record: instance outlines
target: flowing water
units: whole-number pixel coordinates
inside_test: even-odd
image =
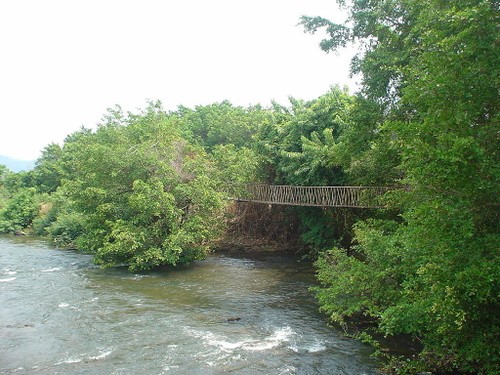
[[[55,250],[42,242],[12,237],[0,237],[0,374],[329,374],[377,374],[375,364],[369,356],[369,349],[362,344],[345,338],[327,326],[308,290],[314,281],[310,266],[294,259],[278,257],[254,260],[212,255],[206,260],[179,270],[133,274],[124,269],[101,269],[93,265],[91,257],[76,252]],[[232,323],[229,318],[241,318]]]

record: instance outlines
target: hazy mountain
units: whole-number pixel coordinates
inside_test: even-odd
[[[25,171],[31,170],[34,166],[35,162],[34,160],[24,160],[14,159],[6,156],[0,155],[0,164],[7,166],[10,170],[14,172]]]

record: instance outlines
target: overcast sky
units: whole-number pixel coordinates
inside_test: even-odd
[[[298,24],[300,15],[320,16],[341,21],[343,17],[333,0],[64,0],[0,0],[0,154],[22,159],[36,159],[44,147],[52,142],[61,143],[66,136],[83,126],[94,129],[107,108],[119,103],[126,111],[145,107],[147,99],[161,99],[165,109],[176,109],[179,104],[190,107],[228,100],[237,105],[263,104],[267,107],[272,99],[286,105],[289,96],[308,100],[327,92],[332,84],[347,85],[354,91],[355,85],[348,72],[352,51],[346,50],[338,54],[326,54],[319,49],[318,43],[322,35],[313,36],[304,33]]]

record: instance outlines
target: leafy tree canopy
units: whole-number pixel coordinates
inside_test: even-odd
[[[313,32],[325,26],[330,37],[321,44],[326,51],[354,41],[361,45],[360,53],[353,63],[353,71],[363,76],[362,97],[375,101],[382,110],[374,112],[377,125],[374,129],[381,137],[372,138],[370,147],[359,160],[348,151],[359,147],[349,134],[356,134],[355,129],[346,132],[347,160],[351,160],[348,169],[354,178],[361,170],[358,162],[367,157],[411,187],[410,192],[393,195],[392,199],[401,207],[403,222],[368,222],[357,226],[357,245],[348,251],[337,249],[325,255],[318,263],[323,288],[317,293],[323,306],[337,321],[359,313],[378,318],[380,330],[386,334],[409,333],[424,343],[423,358],[442,368],[493,374],[498,364],[498,341],[493,334],[499,330],[498,314],[493,311],[498,307],[499,286],[498,187],[499,178],[498,139],[498,96],[500,55],[498,51],[498,5],[495,1],[463,0],[448,2],[437,0],[369,1],[341,2],[351,12],[347,25],[336,25],[321,18],[303,17],[302,22],[306,30]],[[395,156],[396,166],[387,158]]]
[[[84,215],[84,232],[76,240],[78,247],[95,253],[97,262],[106,265],[126,264],[132,269],[146,269],[166,264],[174,265],[202,258],[208,249],[208,240],[218,231],[217,213],[222,206],[222,197],[217,188],[217,181],[211,178],[213,168],[205,152],[201,149],[188,143],[181,136],[178,121],[165,115],[162,111],[150,107],[140,115],[124,115],[120,112],[113,113],[94,133],[83,132],[77,135],[68,144],[71,178],[64,182],[66,192],[75,205],[76,210]]]

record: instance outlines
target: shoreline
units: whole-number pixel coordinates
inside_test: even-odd
[[[225,237],[217,240],[212,248],[212,252],[233,256],[247,256],[251,257],[270,256],[274,255],[279,256],[291,256],[295,257],[302,256],[307,256],[307,252],[305,248],[296,244],[286,243],[264,239],[258,239],[252,236],[237,236],[235,239],[232,235],[231,238]]]

